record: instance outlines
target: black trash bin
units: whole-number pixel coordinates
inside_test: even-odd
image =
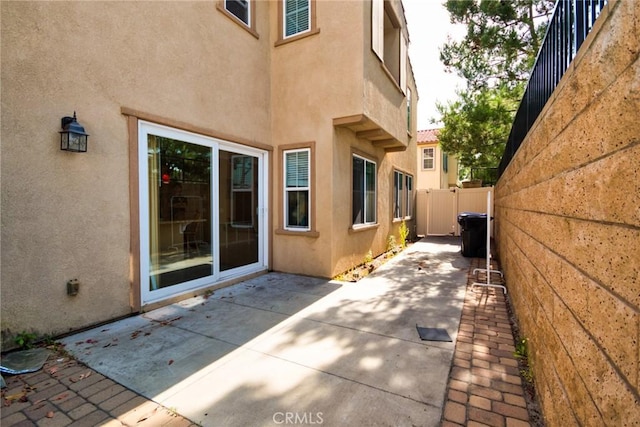
[[[461,247],[462,255],[466,257],[477,257],[482,258],[486,257],[486,244],[487,222],[487,213],[463,212],[458,215],[457,220],[461,227]]]

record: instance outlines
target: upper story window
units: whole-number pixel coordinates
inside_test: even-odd
[[[375,53],[382,62],[384,67],[387,72],[404,93],[407,87],[407,38],[401,21],[389,0],[372,0],[372,48]]]
[[[353,175],[352,186],[352,218],[354,226],[361,225],[376,224],[376,163],[359,156],[353,155],[352,171]]]
[[[435,169],[435,161],[434,163],[435,149],[432,147],[422,148],[422,169],[425,170],[431,170]]]
[[[233,15],[245,24],[245,25],[250,26],[250,5],[249,0],[224,0],[224,7],[227,11]]]
[[[283,10],[284,16],[284,38],[290,37],[301,33],[308,32],[311,28],[311,0],[283,0],[284,4]]]
[[[258,34],[255,30],[255,4],[256,0],[220,0],[217,4],[217,9],[234,22],[257,38],[259,38]]]
[[[409,133],[411,132],[412,128],[411,129],[412,124],[411,119],[412,110],[411,105],[411,91],[408,87],[406,91],[407,112],[407,129]]]
[[[278,39],[275,43],[275,47],[283,44],[313,35],[318,34],[320,31],[316,24],[316,0],[278,0],[278,16],[279,34]]]
[[[310,231],[310,221],[309,217],[310,207],[310,149],[306,148],[304,149],[288,150],[284,152],[284,205],[285,229],[295,231]]]

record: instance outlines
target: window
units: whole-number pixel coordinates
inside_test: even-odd
[[[300,33],[308,32],[311,28],[311,7],[310,0],[283,0],[284,4],[283,12],[284,16],[283,18],[284,22],[284,38],[290,37]]]
[[[413,177],[409,175],[405,176],[406,183],[405,188],[406,204],[405,217],[412,217],[412,193],[413,181]]]
[[[398,171],[394,171],[394,213],[393,215],[394,219],[402,219],[412,217],[412,197],[413,177]]]
[[[402,28],[401,21],[398,17],[391,2],[383,0],[372,0],[372,49],[382,62],[386,70],[403,92],[406,90],[407,58],[407,37]]]
[[[408,87],[406,92],[407,108],[407,128],[408,132],[411,132],[411,112],[412,114],[411,107],[411,91]]]
[[[447,173],[448,171],[448,155],[447,153],[443,153],[443,172]]]
[[[361,157],[353,155],[353,164],[352,213],[353,225],[375,224],[376,220],[376,163],[370,161]]]
[[[400,172],[394,171],[394,218],[402,218],[402,205],[403,197],[402,199],[403,187],[403,181],[404,175]]]
[[[433,146],[428,148],[423,148],[422,153],[422,169],[425,170],[431,170],[435,169],[434,160],[434,150]]]
[[[250,7],[249,0],[224,0],[224,6],[225,10],[226,10],[248,26],[250,26]]]
[[[297,150],[289,150],[284,152],[284,203],[285,229],[297,231],[306,231],[310,230],[310,222],[309,218],[310,206],[310,149],[301,149]]]
[[[254,191],[254,160],[253,156],[233,155],[231,157],[232,176],[231,195],[231,223],[232,227],[241,227],[250,228],[254,226],[254,210],[255,212],[253,189]]]

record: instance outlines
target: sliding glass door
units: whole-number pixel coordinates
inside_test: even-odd
[[[141,271],[141,292],[143,304],[166,298],[195,289],[208,286],[226,278],[254,272],[266,268],[265,257],[266,248],[264,206],[266,188],[264,167],[266,152],[215,139],[144,122],[139,123],[140,177]]]

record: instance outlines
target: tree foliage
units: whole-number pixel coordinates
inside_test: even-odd
[[[467,88],[458,92],[458,99],[438,106],[444,126],[439,138],[444,151],[457,154],[463,166],[479,167],[494,167],[499,163],[523,89],[543,39],[547,22],[555,3],[551,0],[446,0],[445,5],[450,14],[451,22],[465,24],[467,32],[462,41],[449,40],[441,49],[440,58],[448,71],[457,73],[467,81]]]
[[[442,115],[445,126],[439,133],[439,141],[444,151],[450,153],[457,153],[460,163],[465,166],[478,167],[493,167],[498,164],[504,150],[504,144],[509,133],[513,118],[512,111],[517,107],[517,102],[511,94],[506,92],[514,92],[518,89],[509,89],[503,86],[496,88],[472,92],[464,91],[458,93],[459,99],[450,103],[446,106],[441,104],[437,106]]]

